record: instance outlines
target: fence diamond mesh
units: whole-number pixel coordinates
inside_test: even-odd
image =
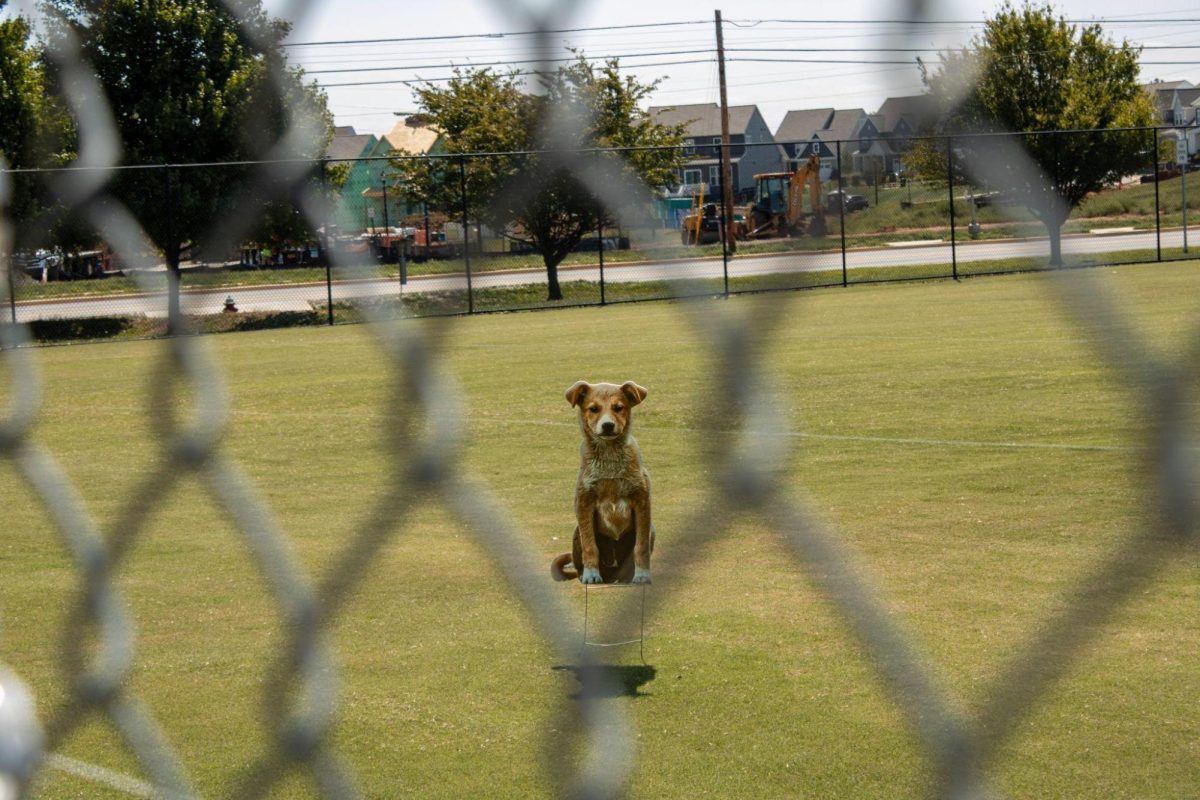
[[[302,113],[255,164],[165,166],[151,173],[169,208],[190,178],[238,182],[237,201],[210,220],[201,261],[213,267],[183,272],[180,307],[167,305],[174,276],[161,270],[146,225],[122,198],[119,137],[104,95],[68,37],[52,53],[74,90],[66,97],[81,133],[80,160],[72,170],[43,176],[59,202],[98,231],[129,282],[125,308],[94,298],[70,301],[73,314],[119,316],[131,310],[167,318],[170,333],[187,334],[204,315],[221,313],[227,300],[252,308],[258,285],[203,287],[208,274],[287,267],[306,279],[290,281],[291,313],[364,320],[388,366],[387,407],[404,409],[382,436],[388,472],[386,489],[318,577],[305,570],[260,490],[221,448],[229,413],[221,362],[208,339],[179,334],[165,340],[146,406],[161,460],[119,503],[111,525],[101,528],[51,450],[39,442],[32,423],[42,405],[38,350],[29,348],[30,327],[53,302],[43,283],[27,280],[49,264],[17,268],[12,221],[0,226],[0,251],[12,264],[4,296],[11,320],[0,328],[10,404],[0,420],[0,452],[48,515],[79,576],[57,657],[70,689],[60,706],[37,713],[26,676],[0,669],[0,798],[29,796],[46,768],[72,769],[129,795],[197,797],[188,763],[131,686],[140,647],[121,569],[179,482],[193,480],[226,518],[273,601],[284,631],[262,687],[261,725],[271,746],[237,766],[228,791],[234,797],[263,797],[285,785],[326,797],[356,797],[358,783],[330,729],[339,700],[335,628],[345,605],[387,544],[405,533],[425,506],[445,510],[500,561],[497,572],[555,659],[578,666],[579,696],[558,699],[567,732],[547,725],[542,746],[549,762],[573,765],[552,775],[563,795],[592,798],[623,796],[637,763],[636,732],[607,673],[579,645],[579,619],[545,575],[543,559],[488,486],[462,465],[465,411],[442,354],[442,327],[395,318],[542,305],[544,275],[533,266],[535,292],[514,298],[501,292],[497,266],[512,245],[462,198],[460,208],[408,202],[395,188],[392,160],[321,161],[304,158],[318,132]],[[796,307],[784,296],[762,298],[747,315],[697,302],[687,306],[695,333],[712,359],[713,392],[700,445],[710,483],[692,519],[671,536],[672,569],[681,574],[732,526],[753,519],[776,535],[851,632],[864,658],[877,671],[938,777],[937,797],[994,797],[986,769],[1108,621],[1196,543],[1197,479],[1190,420],[1195,342],[1175,361],[1146,344],[1102,285],[1085,275],[1053,273],[1045,285],[1137,400],[1151,426],[1145,466],[1151,485],[1144,519],[1108,557],[1075,582],[1052,617],[995,672],[976,714],[967,715],[834,531],[780,479],[793,444],[765,360],[779,322]],[[710,243],[687,244],[689,213],[702,239],[705,199],[697,194],[673,204],[615,170],[612,154],[577,150],[579,118],[565,113],[546,120],[544,151],[444,159],[437,168],[463,176],[489,159],[538,160],[538,169],[563,169],[614,212],[595,234],[591,254],[562,267],[566,303],[589,304],[1024,269],[1047,245],[1039,239],[990,257],[970,255],[976,241],[1030,227],[1029,215],[970,185],[960,186],[953,141],[932,140],[949,162],[944,183],[895,180],[874,172],[851,184],[839,171],[851,142],[831,142],[837,175],[825,172],[814,190],[824,218],[824,236],[729,253],[718,230]],[[132,755],[139,779],[74,764],[57,751],[84,726],[97,723],[115,730]],[[985,145],[998,158],[962,167],[977,186],[1046,181],[1012,137]],[[246,242],[250,219],[282,200],[306,237],[284,251]],[[543,32],[537,51],[551,52],[551,29],[572,17],[578,4],[558,3],[543,11],[506,2],[501,6]],[[0,171],[0,203],[32,173]],[[614,619],[635,617],[638,592],[619,593]],[[749,163],[773,145],[746,145],[724,156]],[[1158,240],[1154,245],[1115,260],[1162,259]],[[896,259],[897,243],[927,248],[919,259]],[[346,174],[337,203],[326,183],[335,171]],[[1067,266],[1092,259],[1066,244]],[[630,248],[648,265],[619,259]],[[792,143],[787,155],[801,157],[805,143]],[[985,174],[1002,162],[1006,175]]]

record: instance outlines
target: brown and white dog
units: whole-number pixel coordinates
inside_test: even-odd
[[[576,529],[573,538],[572,552],[561,554],[552,561],[551,573],[555,580],[580,579],[582,583],[651,583],[650,557],[654,541],[650,499],[650,478],[642,463],[640,450],[630,431],[632,422],[631,409],[645,399],[648,390],[631,381],[620,385],[579,381],[566,390],[566,400],[577,409],[583,436],[580,448],[581,462],[575,494]],[[563,570],[569,564],[572,571]]]

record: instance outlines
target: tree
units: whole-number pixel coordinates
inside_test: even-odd
[[[448,211],[461,209],[461,181],[466,177],[469,211],[518,242],[528,244],[541,254],[547,272],[548,300],[563,299],[556,268],[584,237],[612,221],[617,209],[596,195],[594,183],[580,179],[579,163],[586,162],[587,171],[614,186],[626,179],[646,187],[667,185],[682,159],[683,126],[665,126],[650,118],[638,105],[657,87],[657,81],[645,84],[630,76],[621,77],[618,59],[595,65],[580,53],[575,61],[542,78],[542,94],[524,93],[516,73],[498,74],[485,69],[459,73],[444,87],[428,84],[418,89],[419,104],[442,134],[447,154],[497,154],[449,162],[435,158],[398,160],[396,164],[407,193]]]
[[[245,184],[247,169],[227,165],[208,167],[186,165],[245,161],[260,157],[299,115],[315,115],[325,131],[309,152],[291,153],[296,158],[317,158],[333,134],[323,92],[304,84],[302,71],[288,67],[281,43],[289,24],[268,17],[258,0],[156,0],[46,0],[58,23],[74,29],[86,57],[103,88],[123,145],[125,165],[183,165],[169,170],[122,170],[114,184],[114,194],[132,211],[164,256],[170,277],[169,316],[174,326],[179,315],[178,282],[181,257],[236,198],[252,189]],[[281,75],[286,89],[278,91],[270,78]]]
[[[921,64],[926,87],[941,102],[943,133],[1018,132],[1032,134],[1020,137],[1020,142],[1036,169],[1030,171],[1022,160],[997,157],[996,148],[1004,144],[999,138],[965,137],[953,141],[955,153],[975,175],[985,174],[991,184],[1016,194],[1047,228],[1051,245],[1050,264],[1061,265],[1061,228],[1071,210],[1090,193],[1141,167],[1154,154],[1146,152],[1146,132],[1124,130],[1153,124],[1153,104],[1138,85],[1140,48],[1109,41],[1098,23],[1081,28],[1055,17],[1051,7],[1026,4],[1018,8],[1006,3],[967,49],[943,52],[936,72]]]
[[[62,108],[49,92],[45,64],[41,51],[34,41],[29,23],[21,17],[0,20],[0,121],[0,155],[11,169],[57,166],[63,162],[63,149],[69,138],[69,119]],[[33,178],[16,180],[9,213],[18,220],[28,218],[43,207],[47,200]],[[0,10],[6,6],[5,0],[0,0]]]

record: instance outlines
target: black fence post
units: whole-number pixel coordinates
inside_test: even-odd
[[[1156,261],[1162,262],[1161,224],[1158,148],[1159,141],[1157,128],[1150,130],[1151,138],[1152,169],[1154,180],[1156,247]]]
[[[958,279],[956,249],[956,228],[954,202],[953,150],[953,137],[948,136],[946,141],[947,151],[947,174],[949,209],[951,242],[952,270],[952,277],[956,282]]]
[[[459,162],[460,170],[460,185],[462,200],[463,255],[464,259],[467,285],[468,305],[468,314],[473,313],[473,293],[471,269],[468,242],[468,199],[465,164],[466,160],[465,156],[460,156]]]
[[[334,311],[332,291],[332,238],[330,230],[330,221],[327,213],[324,228],[324,234],[321,238],[323,249],[323,258],[325,265],[325,271],[327,295],[327,319],[330,326],[334,325]],[[327,162],[323,159],[320,163],[320,182],[322,199],[327,198],[328,187]]]
[[[722,211],[719,226],[719,234],[722,246],[723,272],[723,296],[728,299],[729,293],[728,247],[727,238],[732,233],[725,221],[733,219],[733,209],[725,204],[726,194],[724,185],[722,187],[721,207]],[[727,175],[731,175],[731,171],[725,167],[729,154],[727,147],[723,143],[718,146],[722,179]],[[704,209],[699,208],[696,213],[702,218]],[[697,245],[701,244],[698,235]]]
[[[167,222],[168,256],[166,267],[167,313],[167,336],[176,336],[182,332],[181,295],[182,273],[180,261],[182,255],[177,246],[175,230],[174,195],[171,166],[165,165],[165,210]],[[175,265],[170,264],[170,252],[175,252]]]
[[[599,264],[600,303],[602,306],[606,304],[604,267],[604,246],[603,223],[601,220],[597,227],[598,242]]]
[[[841,142],[839,139],[836,143],[836,166],[838,177],[838,187],[840,234],[840,242],[842,277],[842,287],[848,286],[847,253],[845,227],[845,203],[844,182],[841,168],[842,164]]]
[[[11,324],[16,325],[17,321],[15,291],[16,287],[13,273],[15,266],[15,259],[9,254],[5,257],[6,265],[6,270],[5,268],[9,300]]]

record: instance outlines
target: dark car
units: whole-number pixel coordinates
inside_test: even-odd
[[[858,195],[847,195],[840,191],[828,192],[826,203],[827,212],[834,213],[838,211],[838,205],[840,200],[843,210],[848,213],[853,211],[865,209],[869,206],[869,202],[864,196]]]

